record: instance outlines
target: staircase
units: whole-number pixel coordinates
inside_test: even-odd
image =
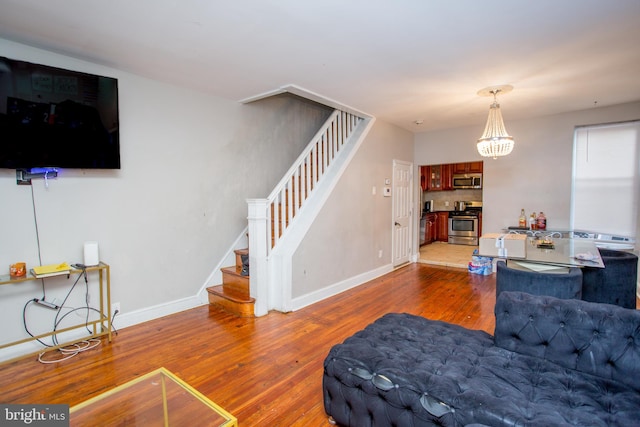
[[[250,279],[248,275],[242,276],[242,255],[248,255],[248,249],[238,249],[234,251],[235,253],[235,266],[221,268],[222,276],[222,284],[207,288],[209,303],[237,316],[242,317],[254,317],[254,311],[255,299],[251,297],[249,287]]]
[[[313,138],[267,199],[248,199],[249,213],[249,246],[251,250],[251,272],[254,276],[254,281],[250,282],[249,276],[241,276],[242,265],[241,254],[248,255],[249,249],[236,250],[236,265],[232,267],[222,268],[223,284],[207,288],[209,303],[242,317],[263,316],[270,308],[282,311],[281,304],[266,301],[288,287],[290,274],[282,269],[283,256],[275,253],[279,243],[285,236],[305,206],[313,203],[308,203],[326,180],[340,163],[344,163],[353,149],[346,146],[353,138],[360,140],[365,130],[358,124],[371,121],[363,120],[362,116],[336,109],[324,125]],[[310,211],[319,210],[319,206],[309,206]],[[294,247],[297,243],[293,242],[287,246]],[[344,158],[341,162],[338,157]],[[257,303],[255,298],[260,298]]]

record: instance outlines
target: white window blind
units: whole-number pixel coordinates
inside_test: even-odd
[[[572,189],[571,224],[573,230],[581,230],[630,237],[636,236],[638,216],[638,205],[640,201],[640,121],[616,124],[580,127],[576,129],[574,137],[573,184]]]

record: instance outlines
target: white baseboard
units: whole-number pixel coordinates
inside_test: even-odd
[[[48,348],[40,344],[36,341],[31,341],[33,342],[28,342],[11,346],[4,349],[0,350],[0,362],[3,362],[19,358],[23,356],[40,352],[44,352]],[[51,337],[47,337],[42,340],[46,342],[51,342]]]
[[[202,302],[198,296],[192,296],[183,299],[172,301],[154,306],[148,307],[116,315],[113,321],[113,326],[118,330],[141,323],[176,313],[207,304]]]
[[[378,268],[358,275],[334,284],[322,289],[310,293],[300,297],[294,298],[291,301],[291,305],[292,311],[296,311],[300,309],[341,293],[345,291],[356,287],[367,282],[390,272],[394,269],[391,263]]]
[[[193,308],[204,305],[197,296],[192,296],[186,298],[157,305],[121,314],[117,314],[114,318],[113,327],[119,331],[133,325],[148,321]],[[34,341],[16,345],[0,350],[0,362],[7,361],[38,352],[44,352],[48,348]],[[84,331],[80,330],[58,335],[61,342],[72,342],[76,339],[81,342],[87,334]],[[43,338],[43,341],[50,342],[51,338]]]

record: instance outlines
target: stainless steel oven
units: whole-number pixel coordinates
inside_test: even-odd
[[[483,203],[480,201],[455,201],[455,211],[449,212],[448,225],[448,243],[452,244],[469,245],[477,246],[479,243],[480,228],[482,208]]]
[[[478,226],[479,221],[477,215],[466,215],[462,213],[458,215],[450,215],[448,219],[448,243],[452,244],[473,245],[479,245],[478,237],[479,233]]]

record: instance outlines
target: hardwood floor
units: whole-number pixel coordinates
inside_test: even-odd
[[[340,342],[384,314],[390,312],[405,312],[442,320],[494,333],[495,276],[477,276],[459,268],[437,267],[415,263],[404,267],[351,290],[293,313],[273,312],[261,318],[237,318],[209,306],[200,307],[121,330],[112,342],[58,364],[44,365],[31,358],[0,365],[0,403],[67,403],[72,406],[161,366],[168,369],[238,418],[240,426],[328,426],[323,407],[321,385],[324,359],[331,346]],[[185,420],[185,425],[197,425],[197,420]]]

